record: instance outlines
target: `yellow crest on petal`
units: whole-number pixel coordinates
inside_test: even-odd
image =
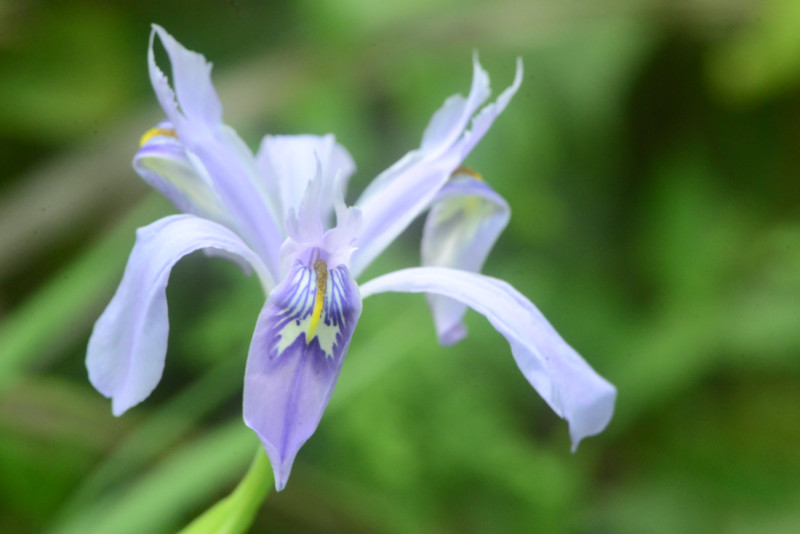
[[[140,147],[145,145],[149,141],[153,138],[159,136],[163,136],[172,137],[177,139],[177,135],[174,129],[170,129],[158,127],[154,127],[145,132],[140,139],[139,143]]]
[[[323,309],[327,285],[327,265],[325,261],[321,259],[317,259],[313,265],[317,275],[316,284],[316,292],[314,305],[307,333],[307,340],[309,343],[316,333]]]

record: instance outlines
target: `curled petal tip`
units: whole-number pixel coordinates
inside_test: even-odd
[[[442,346],[451,346],[457,344],[466,337],[468,333],[467,329],[463,324],[459,322],[446,331],[440,333],[438,338],[439,342]]]
[[[571,449],[574,454],[583,438],[596,435],[604,431],[610,422],[613,415],[616,399],[616,390],[610,383],[603,381],[604,392],[597,392],[591,404],[575,410],[572,415],[568,416],[572,445]]]
[[[112,413],[115,417],[119,417],[125,413],[128,409],[132,407],[129,403],[124,403],[120,402],[119,398],[113,398],[112,401]]]
[[[262,437],[261,440],[270,462],[273,472],[275,483],[275,489],[279,492],[284,489],[288,481],[297,451],[296,450],[288,456],[282,453],[269,441]]]

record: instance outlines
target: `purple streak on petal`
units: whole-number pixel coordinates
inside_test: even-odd
[[[219,249],[239,256],[250,263],[262,278],[269,275],[258,256],[232,231],[216,223],[190,215],[176,215],[166,217],[138,230],[136,243],[132,251],[122,280],[113,298],[96,323],[89,341],[86,362],[91,382],[104,396],[112,398],[112,410],[115,415],[120,415],[146,398],[156,386],[162,374],[167,347],[168,323],[166,288],[170,272],[174,264],[184,256],[196,250],[208,248]]]
[[[159,26],[153,25],[148,53],[148,65],[151,81],[160,104],[174,126],[179,139],[188,152],[202,163],[222,204],[224,210],[233,222],[237,232],[261,257],[273,275],[277,278],[279,249],[284,237],[277,223],[277,214],[272,213],[267,192],[251,152],[234,131],[222,123],[222,110],[210,78],[211,64],[201,55],[186,49]],[[156,64],[153,46],[157,34],[171,62],[175,92],[171,89],[169,80]]]
[[[489,95],[488,77],[474,56],[474,75],[470,95],[465,99],[459,95],[449,98],[432,119],[425,132],[420,149],[410,152],[391,167],[379,175],[367,188],[356,203],[363,210],[364,228],[353,257],[352,270],[355,278],[407,227],[416,216],[427,208],[438,191],[486,132],[494,120],[503,110],[520,85],[522,77],[522,63],[518,61],[514,83],[501,94],[495,103],[488,105],[472,118],[471,130],[465,130],[470,118]]]
[[[270,295],[259,317],[249,352],[244,388],[244,416],[246,424],[258,434],[273,467],[277,491],[282,490],[288,479],[297,452],[316,429],[330,398],[361,311],[361,302],[358,289],[345,266],[340,265],[327,270],[324,304],[316,329],[312,326],[314,308],[317,295],[319,269],[315,261],[324,261],[326,255],[315,248],[295,263],[292,270]]]
[[[515,359],[523,374],[542,397],[558,415],[568,421],[574,452],[582,438],[600,433],[609,423],[613,413],[616,396],[616,388],[595,372],[561,337],[533,304],[506,282],[478,274],[438,267],[420,267],[397,271],[374,279],[360,286],[362,298],[386,291],[438,293],[462,302],[485,316],[490,322],[509,342]]]
[[[508,221],[510,213],[507,202],[484,182],[465,173],[455,175],[438,193],[428,214],[423,231],[421,246],[422,266],[448,267],[479,273],[488,255]],[[427,295],[440,343],[446,345],[458,343],[468,332],[462,322],[466,307],[463,303],[440,295]]]

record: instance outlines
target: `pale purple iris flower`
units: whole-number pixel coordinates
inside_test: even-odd
[[[170,270],[183,256],[199,249],[231,259],[257,275],[267,297],[256,324],[246,366],[243,409],[245,423],[257,433],[272,463],[277,490],[284,488],[297,452],[316,429],[331,396],[362,309],[362,299],[381,292],[425,292],[441,344],[455,344],[467,334],[462,320],[468,306],[485,316],[506,339],[522,373],[554,411],[568,422],[574,449],[582,438],[602,432],[612,416],[617,391],[566,343],[531,302],[505,282],[478,273],[508,219],[509,205],[472,171],[460,165],[515,94],[523,78],[520,61],[513,84],[479,111],[490,94],[488,77],[475,58],[473,82],[468,96],[452,95],[433,116],[419,146],[375,178],[351,208],[344,205],[346,184],[355,167],[350,154],[329,135],[266,136],[255,156],[233,130],[222,122],[222,108],[210,79],[211,66],[202,55],[187,50],[160,27],[154,26],[147,56],[152,86],[168,119],[145,134],[133,166],[149,184],[167,197],[184,214],[165,217],[139,230],[121,284],[95,326],[88,345],[87,366],[92,384],[111,401],[116,416],[147,398],[162,377],[168,337],[166,290]],[[422,238],[422,266],[395,271],[357,286],[356,278],[417,216],[428,211]],[[154,61],[154,37],[159,37],[172,66],[172,85]]]

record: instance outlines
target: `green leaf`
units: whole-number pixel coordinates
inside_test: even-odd
[[[232,474],[244,468],[242,458],[246,459],[252,449],[255,439],[251,432],[237,419],[210,431],[183,447],[178,449],[153,468],[131,483],[116,490],[111,490],[79,513],[56,525],[49,532],[64,534],[108,533],[125,534],[172,532],[185,518],[188,511],[195,510],[209,500],[219,488],[231,483]]]
[[[795,90],[800,82],[800,33],[797,29],[800,22],[800,4],[794,0],[772,0],[763,3],[756,11],[753,24],[745,25],[730,38],[722,41],[712,49],[708,57],[707,71],[710,83],[719,95],[735,102],[747,102]]]

